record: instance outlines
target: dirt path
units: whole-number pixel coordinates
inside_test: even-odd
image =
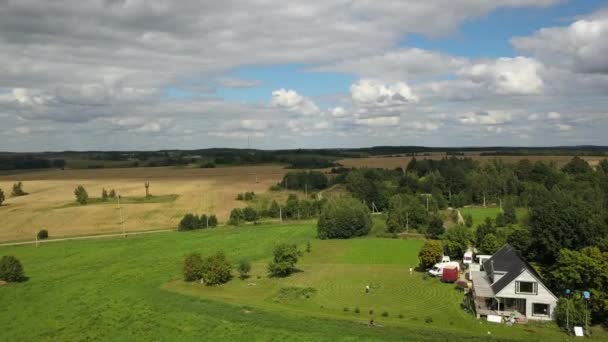
[[[127,232],[126,234],[120,233],[111,234],[95,235],[72,237],[61,238],[44,240],[37,240],[7,243],[1,243],[0,247],[26,245],[35,244],[39,243],[40,244],[53,242],[57,242],[74,240],[97,239],[101,238],[122,237],[126,237],[132,235],[138,235],[158,233],[176,231],[171,229],[165,229],[161,230],[156,230],[136,232]]]

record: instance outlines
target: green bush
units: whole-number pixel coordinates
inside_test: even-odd
[[[360,313],[360,309],[357,307],[355,307],[354,312],[358,314]]]
[[[251,207],[247,207],[242,210],[244,220],[250,222],[257,222],[259,218],[259,215],[257,211]]]
[[[19,282],[24,280],[25,278],[23,267],[19,260],[13,256],[3,256],[0,260],[0,280],[8,282]]]
[[[390,314],[386,311],[385,310],[382,314],[382,317],[388,317],[389,315]]]
[[[318,237],[322,239],[343,238],[348,238],[367,235],[372,227],[371,216],[367,207],[357,200],[351,197],[343,197],[333,200],[327,201],[323,208],[317,224]]]
[[[296,270],[295,265],[298,261],[300,254],[295,244],[289,244],[283,243],[276,246],[273,251],[274,256],[272,261],[268,264],[268,270],[271,276],[278,277],[284,277],[289,275]]]
[[[47,230],[45,229],[41,229],[37,234],[38,241],[39,240],[43,240],[48,239],[49,235]]]
[[[441,260],[443,253],[443,247],[441,241],[437,240],[427,240],[424,244],[419,252],[418,256],[420,261],[420,265],[422,269],[427,269],[433,266],[433,265]]]
[[[88,194],[86,190],[82,185],[78,185],[76,189],[75,188],[74,193],[76,197],[76,201],[81,205],[86,205],[88,201]]]
[[[102,201],[107,201],[109,197],[107,190],[104,188],[102,189],[102,193],[101,197]]]
[[[209,215],[208,219],[209,225],[209,227],[217,227],[218,223],[218,220],[216,216],[212,214],[213,215]]]
[[[185,281],[199,281],[202,277],[202,269],[203,261],[201,255],[198,253],[192,253],[185,258],[182,270]]]
[[[249,273],[251,269],[251,264],[249,260],[245,258],[243,258],[238,261],[237,266],[237,270],[239,273],[241,279],[245,279],[249,277]]]
[[[242,209],[240,208],[235,208],[231,210],[230,217],[228,223],[230,225],[238,226],[239,225],[244,221],[244,214]]]
[[[178,231],[188,231],[196,229],[199,227],[199,220],[197,216],[189,213],[182,218],[178,226]]]
[[[202,266],[202,276],[205,284],[209,286],[216,285],[228,282],[232,277],[231,271],[232,269],[232,265],[226,256],[224,252],[220,251],[215,254],[203,259]]]

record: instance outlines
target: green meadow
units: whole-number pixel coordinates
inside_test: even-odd
[[[496,217],[501,211],[500,207],[491,206],[485,207],[467,207],[460,209],[462,215],[470,214],[473,218],[473,222],[475,227],[480,224],[484,222],[486,218],[496,219]],[[527,216],[527,210],[523,208],[517,208],[516,213],[518,222],[522,222]]]
[[[184,233],[171,232],[135,237],[50,243],[38,247],[0,247],[0,255],[15,255],[22,261],[29,280],[23,283],[0,286],[0,327],[0,341],[36,340],[41,341],[110,340],[229,341],[322,341],[331,340],[404,341],[506,340],[553,341],[566,340],[567,336],[551,324],[507,327],[479,321],[460,308],[462,294],[451,284],[445,284],[416,272],[410,273],[408,268],[417,265],[417,253],[424,241],[380,238],[323,241],[315,239],[316,231],[313,223],[215,229]],[[222,249],[234,261],[247,256],[253,263],[251,277],[242,280],[235,276],[229,283],[215,287],[181,281],[181,267],[184,256],[192,252],[209,254]],[[280,242],[296,243],[303,252],[297,272],[288,278],[268,278],[265,267],[271,256],[273,246]],[[312,248],[310,254],[303,250],[309,240]],[[594,339],[607,338],[606,334],[598,332]],[[373,317],[376,327],[367,325]],[[365,292],[365,285],[372,287],[370,293]]]

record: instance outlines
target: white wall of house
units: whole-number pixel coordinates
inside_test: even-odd
[[[535,277],[529,271],[525,270],[513,281],[499,292],[495,294],[496,297],[507,298],[522,298],[526,299],[526,318],[533,320],[552,320],[554,310],[557,304],[558,299]],[[516,282],[533,282],[537,283],[536,288],[536,294],[530,294],[518,293],[516,287]],[[549,310],[547,315],[542,315],[534,314],[533,309],[533,303],[542,304],[549,304]]]

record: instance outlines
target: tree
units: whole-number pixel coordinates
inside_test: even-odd
[[[589,164],[583,159],[577,156],[576,156],[571,159],[571,161],[566,164],[562,169],[563,172],[573,175],[578,175],[592,173],[593,170]]]
[[[18,182],[13,184],[12,194],[10,194],[14,197],[23,196],[28,194],[23,190],[23,185],[21,181]]]
[[[472,214],[470,213],[466,213],[464,216],[465,226],[469,228],[472,228],[474,223]]]
[[[512,246],[515,249],[524,255],[528,255],[527,254],[531,242],[531,238],[529,230],[525,228],[516,227],[509,232],[507,236],[506,242]]]
[[[438,239],[445,231],[445,229],[443,225],[443,221],[439,216],[435,215],[431,218],[426,234],[427,238],[436,239]]]
[[[298,197],[294,194],[290,194],[287,199],[285,209],[285,214],[284,212],[285,217],[292,219],[298,219],[299,217],[299,202]]]
[[[311,252],[311,245],[310,241],[307,241],[306,248],[306,252],[309,253]]]
[[[441,261],[443,254],[443,247],[441,241],[437,240],[427,240],[422,247],[420,251],[418,256],[420,261],[420,265],[422,269],[427,269],[432,267],[437,262]]]
[[[247,207],[242,210],[244,220],[250,222],[257,222],[258,218],[259,220],[259,215],[257,211],[251,207]]]
[[[189,212],[188,214],[184,215],[180,222],[178,226],[178,231],[188,231],[196,229],[199,227],[199,222],[198,217],[190,213]]]
[[[505,219],[505,215],[501,212],[499,212],[496,217],[495,221],[496,223],[496,227],[505,227],[506,225]]]
[[[367,235],[371,228],[372,223],[370,214],[367,207],[352,197],[341,197],[339,198],[330,200],[324,205],[318,221],[317,227],[318,237],[322,239],[344,238],[348,238]]]
[[[557,323],[560,327],[564,328],[566,331],[571,332],[574,326],[585,326],[585,317],[586,311],[585,304],[583,300],[579,298],[565,298],[560,298],[554,311],[554,315]]]
[[[387,226],[387,230],[392,233],[402,232],[408,228],[412,228],[419,229],[427,224],[429,219],[429,215],[425,207],[417,196],[405,194],[399,194],[390,198],[388,207]]]
[[[249,277],[249,273],[251,269],[251,264],[249,260],[245,258],[242,258],[238,261],[237,266],[237,270],[239,273],[241,279],[245,279]]]
[[[554,289],[561,293],[566,289],[569,289],[576,292],[587,291],[591,292],[592,300],[590,304],[592,320],[598,323],[608,321],[608,293],[605,292],[608,287],[608,252],[602,252],[598,247],[586,247],[579,251],[575,250],[564,249],[560,250],[559,255],[548,273],[549,282]]]
[[[498,249],[500,246],[498,241],[495,235],[491,233],[485,235],[479,246],[478,246],[480,253],[485,254],[491,255],[495,253]]]
[[[116,198],[116,193],[114,189],[111,189],[110,194],[109,192],[109,197],[112,198]]]
[[[216,227],[218,224],[218,220],[216,216],[212,214],[213,215],[209,215],[208,220],[208,226],[211,227]]]
[[[280,212],[280,207],[277,201],[275,200],[273,200],[268,210],[268,216],[272,218],[279,218]]]
[[[235,208],[231,210],[230,217],[228,223],[229,225],[233,225],[237,226],[241,224],[242,221],[244,221],[244,214],[242,209],[240,208]]]
[[[0,206],[2,205],[5,200],[5,196],[4,193],[0,187]]]
[[[478,248],[481,245],[482,241],[487,234],[492,234],[496,235],[497,231],[496,226],[495,228],[494,224],[491,219],[487,217],[484,222],[478,226],[476,232],[475,244]]]
[[[0,260],[0,280],[8,282],[19,282],[24,280],[25,278],[23,267],[19,260],[13,256],[3,256]]]
[[[49,238],[48,230],[44,229],[43,229],[39,231],[38,231],[37,235],[37,239],[40,240],[45,240]]]
[[[104,187],[102,190],[102,196],[101,194],[102,201],[107,201],[108,197],[108,193]]]
[[[220,251],[212,255],[203,259],[202,266],[202,276],[205,284],[209,286],[216,285],[228,282],[232,276],[231,272],[232,266],[230,262],[226,256],[224,252]]]
[[[192,253],[185,258],[182,270],[185,281],[199,281],[202,277],[202,269],[203,259],[199,253]]]
[[[81,205],[86,205],[88,201],[88,194],[86,190],[82,185],[78,185],[74,192],[74,193],[76,197],[76,201]]]
[[[470,246],[472,237],[470,229],[463,226],[456,226],[447,230],[443,238],[443,243],[445,254],[453,258],[459,258],[463,256]]]
[[[268,268],[270,275],[276,277],[285,277],[291,274],[296,270],[295,265],[298,261],[300,254],[295,244],[289,244],[283,243],[276,246],[273,251],[273,260],[269,263]]]
[[[508,225],[509,224],[516,224],[517,222],[516,210],[514,205],[513,205],[512,201],[506,201],[503,211],[504,211],[504,223]]]

